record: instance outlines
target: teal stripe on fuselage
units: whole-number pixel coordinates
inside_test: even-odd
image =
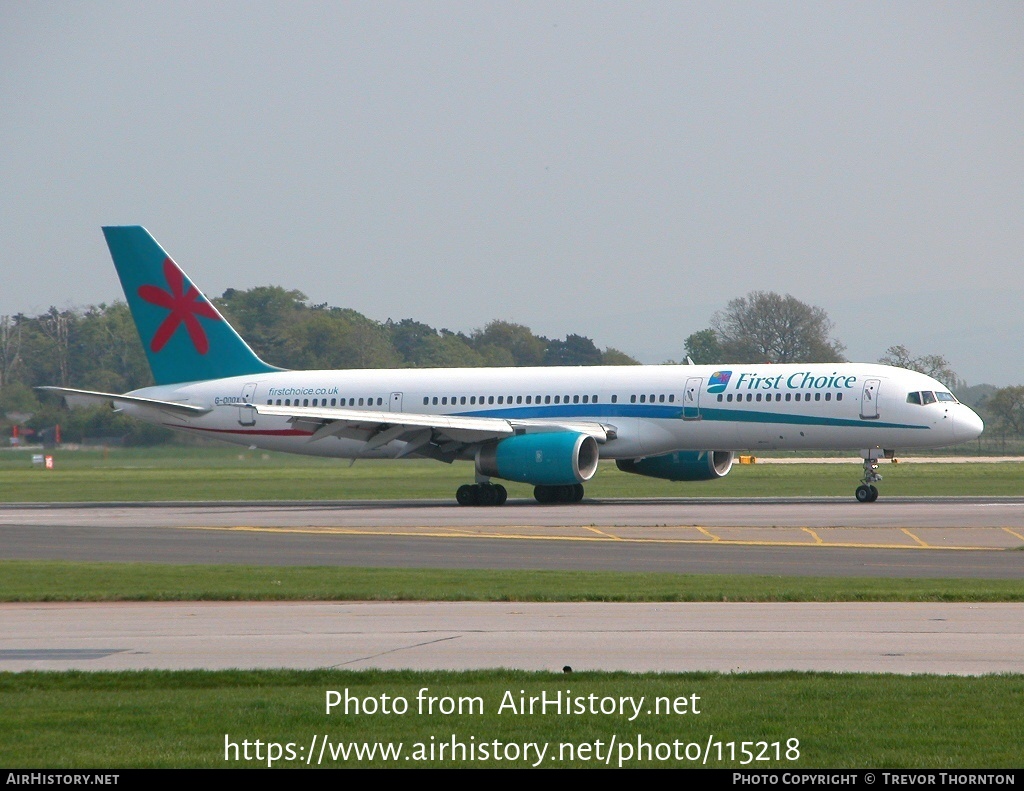
[[[470,417],[490,417],[511,419],[566,418],[593,420],[620,417],[670,420],[675,419],[682,420],[682,411],[679,405],[642,404],[569,404],[565,405],[517,406],[512,408],[490,409],[475,411],[462,411],[453,414]],[[707,421],[780,424],[861,428],[917,429],[928,430],[930,426],[857,419],[851,419],[812,415],[781,413],[741,409],[700,408],[700,419]]]
[[[760,423],[873,428],[916,429],[931,429],[926,425],[920,425],[884,422],[877,420],[836,418],[810,415],[799,415],[751,410],[737,410],[714,408],[700,408],[700,417],[705,420]]]

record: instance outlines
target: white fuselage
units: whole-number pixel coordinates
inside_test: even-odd
[[[406,444],[398,440],[365,452],[365,441],[334,436],[311,442],[311,432],[280,416],[258,415],[244,403],[479,417],[592,421],[612,427],[611,437],[600,448],[601,458],[625,459],[655,456],[679,450],[812,449],[845,450],[934,448],[968,440],[979,436],[984,424],[970,408],[955,401],[938,381],[912,371],[880,365],[843,363],[770,365],[573,367],[287,371],[146,388],[131,395],[211,407],[211,411],[193,418],[142,405],[125,405],[124,412],[143,420],[236,443],[278,451],[347,458],[396,457]],[[919,392],[941,393],[945,400],[914,404],[907,396]]]

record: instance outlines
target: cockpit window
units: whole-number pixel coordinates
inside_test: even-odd
[[[956,402],[955,396],[948,392],[921,391],[908,393],[907,398],[908,403],[920,405],[926,405],[934,403],[938,401],[947,402]]]

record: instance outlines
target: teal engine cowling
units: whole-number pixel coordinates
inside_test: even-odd
[[[595,475],[599,459],[599,452],[596,440],[591,436],[577,432],[558,431],[554,432],[531,433],[514,436],[481,446],[476,455],[476,470],[482,475],[537,485],[562,486],[585,482]]]
[[[625,472],[675,481],[697,481],[717,479],[725,476],[731,469],[735,454],[731,451],[679,451],[668,454],[640,459],[621,459],[616,462],[618,469]]]

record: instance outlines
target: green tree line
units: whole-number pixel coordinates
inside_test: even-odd
[[[213,303],[264,361],[288,369],[315,369],[580,365],[637,365],[637,360],[614,348],[599,349],[592,339],[575,334],[553,339],[537,335],[524,325],[497,320],[469,333],[434,328],[413,319],[375,321],[351,309],[311,303],[304,293],[275,286],[263,286],[245,290],[229,289]],[[117,302],[61,311],[54,307],[39,315],[0,316],[0,419],[8,429],[16,422],[37,432],[60,423],[64,442],[79,442],[88,437],[123,436],[128,443],[147,444],[168,439],[171,433],[135,422],[100,408],[66,411],[57,400],[32,389],[42,385],[59,385],[106,392],[125,392],[153,384],[145,354],[126,303]]]
[[[591,339],[574,333],[558,340],[537,335],[523,325],[497,319],[469,333],[434,328],[411,318],[378,322],[352,309],[311,303],[304,293],[275,286],[261,286],[246,290],[229,289],[213,302],[263,360],[283,368],[310,369],[580,365],[633,365],[638,361],[614,348],[599,349]],[[66,411],[59,399],[39,394],[35,386],[57,385],[109,392],[125,392],[152,384],[150,368],[126,303],[117,302],[61,311],[54,307],[39,315],[0,316],[0,422],[8,431],[14,422],[39,432],[60,423],[64,442],[79,442],[88,437],[123,437],[128,444],[149,444],[170,439],[171,432],[124,418],[103,408]],[[752,292],[713,314],[709,327],[685,338],[684,353],[698,364],[844,362],[844,345],[832,336],[833,325],[824,310],[773,292]],[[1024,386],[997,388],[990,385],[966,386],[940,354],[914,356],[904,345],[891,345],[879,362],[921,371],[943,382],[986,419],[988,437],[1024,439]]]

